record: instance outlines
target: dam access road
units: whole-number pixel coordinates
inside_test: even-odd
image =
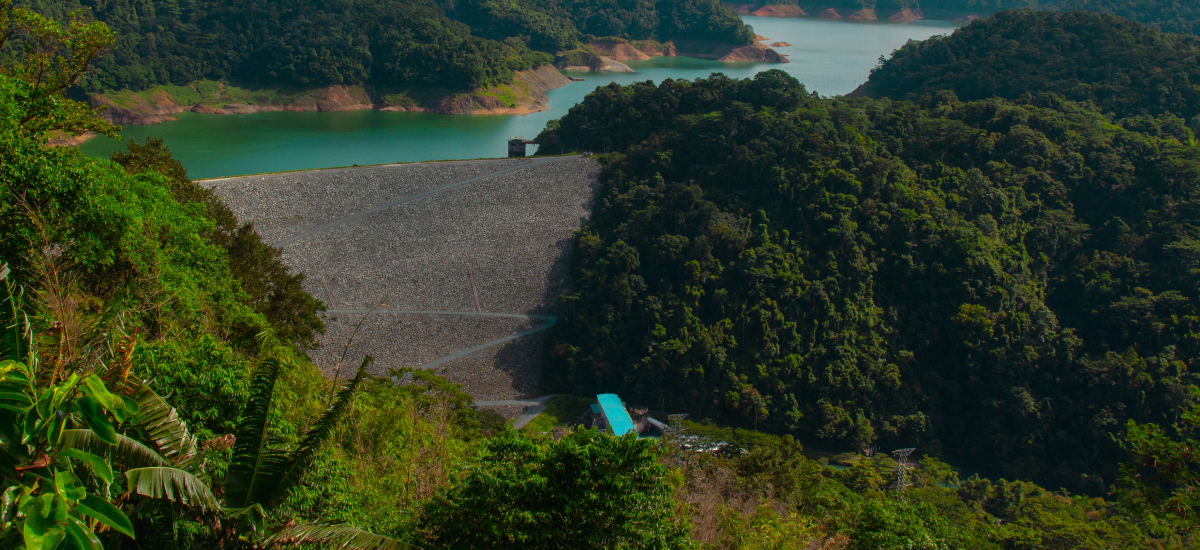
[[[456,382],[478,400],[507,402],[537,396],[543,331],[557,321],[558,297],[565,289],[573,233],[587,220],[598,182],[599,163],[581,156],[544,158],[438,162],[344,168],[204,180],[199,183],[213,189],[232,208],[242,222],[252,222],[263,239],[281,249],[284,263],[306,275],[305,288],[326,303],[325,332],[311,357],[328,375],[352,376],[365,354],[376,358],[370,369],[377,375],[399,367],[428,368]],[[497,405],[495,409],[510,418],[519,415],[525,403]],[[339,359],[352,337],[339,371]]]

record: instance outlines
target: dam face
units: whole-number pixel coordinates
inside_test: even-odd
[[[586,158],[562,157],[542,159],[448,162],[347,168],[199,181],[212,189],[234,210],[241,222],[252,222],[264,240],[280,248],[286,265],[306,275],[305,289],[326,303],[326,332],[310,356],[328,375],[352,376],[365,354],[376,358],[369,369],[378,375],[399,367],[429,368],[458,383],[477,399],[508,399],[534,396],[538,389],[543,330],[556,323],[559,297],[565,290],[573,234],[587,220],[598,181],[599,164]]]

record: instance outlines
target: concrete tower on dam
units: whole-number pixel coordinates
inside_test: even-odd
[[[511,158],[517,157],[522,158],[526,156],[526,145],[534,142],[523,138],[525,137],[517,136],[515,137],[510,137],[508,141],[508,157]]]

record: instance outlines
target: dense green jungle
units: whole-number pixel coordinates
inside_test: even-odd
[[[330,381],[306,356],[321,332],[323,304],[305,292],[298,275],[216,196],[191,181],[163,141],[148,139],[101,161],[46,143],[51,134],[116,131],[91,108],[64,95],[98,77],[92,67],[121,41],[103,22],[51,18],[0,2],[0,133],[0,524],[0,547],[26,550],[124,548],[744,548],[749,549],[1182,548],[1195,546],[1200,418],[1194,386],[1197,249],[1195,198],[1200,168],[1192,131],[1167,112],[1115,117],[1051,91],[968,101],[945,89],[905,99],[817,97],[784,73],[601,88],[538,137],[544,148],[609,149],[593,218],[579,234],[561,328],[552,333],[546,384],[621,391],[711,420],[685,424],[691,436],[727,443],[714,453],[692,452],[674,436],[658,442],[577,429],[554,435],[510,428],[499,415],[478,410],[459,386],[426,371],[355,378]],[[898,493],[893,459],[852,454],[839,470],[805,453],[795,435],[827,446],[918,445],[924,455]],[[961,477],[942,457],[975,457],[1024,482]]]
[[[460,90],[512,82],[513,72],[551,62],[555,53],[572,48],[588,36],[665,40],[683,37],[733,44],[750,44],[754,35],[734,13],[717,0],[676,0],[621,2],[530,0],[503,2],[492,0],[347,0],[338,2],[254,0],[29,0],[17,2],[41,14],[65,20],[69,12],[81,9],[81,19],[105,22],[116,35],[115,43],[96,59],[96,76],[78,85],[79,91],[140,90],[165,84],[185,85],[198,80],[231,80],[243,86],[307,88],[331,85],[430,86]]]
[[[1131,447],[1121,436],[1149,423],[1181,438],[1191,433],[1178,416],[1192,405],[1198,356],[1197,211],[1200,153],[1185,119],[1199,107],[1188,72],[1195,63],[1195,40],[1110,16],[1009,11],[974,23],[950,36],[904,47],[872,74],[861,98],[820,98],[783,73],[770,71],[744,81],[723,78],[601,87],[537,137],[544,150],[609,150],[593,217],[578,237],[567,311],[550,344],[547,388],[603,388],[697,416],[853,448],[918,446],[931,453],[985,465],[1005,475],[1097,496],[1109,494]]]

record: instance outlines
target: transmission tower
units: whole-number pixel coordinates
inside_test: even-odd
[[[667,450],[667,458],[675,463],[688,462],[687,454],[681,453],[683,450],[683,433],[685,429],[681,421],[688,415],[684,413],[668,415],[669,424],[662,436],[661,441]]]
[[[683,419],[689,415],[686,413],[679,413],[677,414],[672,414],[668,415],[669,423],[668,431],[670,438],[677,438],[683,434],[684,428],[682,424]]]
[[[899,493],[904,491],[907,487],[911,485],[907,478],[907,471],[913,467],[908,462],[909,455],[917,449],[913,448],[904,448],[892,452],[896,460],[896,464],[893,470],[896,479],[889,488]]]

